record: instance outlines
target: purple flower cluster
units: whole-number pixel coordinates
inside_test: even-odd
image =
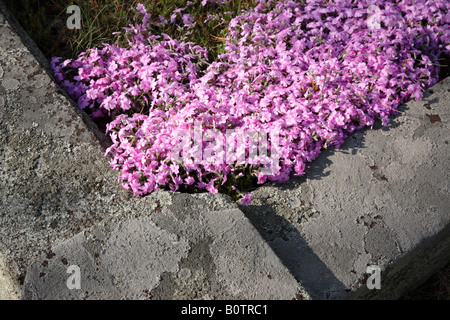
[[[193,43],[180,42],[165,35],[152,35],[152,26],[165,21],[154,22],[141,4],[137,9],[143,21],[125,29],[130,46],[123,48],[107,44],[101,49],[92,49],[72,61],[53,58],[52,65],[56,78],[73,99],[94,118],[106,117],[111,120],[106,129],[114,144],[108,149],[113,169],[120,170],[120,183],[140,196],[164,187],[173,190],[189,185],[215,193],[231,176],[240,177],[243,173],[255,175],[259,184],[269,181],[286,182],[291,174],[304,175],[305,163],[316,158],[322,149],[330,146],[339,147],[350,134],[379,120],[385,126],[400,104],[411,98],[421,99],[423,90],[437,82],[439,69],[437,59],[441,54],[450,52],[450,5],[447,0],[359,1],[338,0],[330,1],[308,0],[306,4],[288,0],[284,1],[261,1],[254,9],[231,20],[225,46],[226,52],[213,62],[207,62],[207,51]],[[276,146],[269,144],[268,151],[273,153],[277,149],[277,160],[268,164],[262,156],[239,162],[225,161],[230,148],[214,153],[214,161],[204,155],[205,150],[222,140],[230,129],[246,132],[266,132],[277,137]],[[194,140],[200,134],[201,144],[188,144],[186,137]],[[180,145],[184,146],[184,162],[179,162]],[[212,132],[223,134],[205,140],[205,135]],[[249,204],[251,196],[245,195],[242,203]],[[196,123],[202,123],[200,133],[194,129]],[[260,169],[271,165],[270,173]],[[185,23],[191,25],[193,21],[186,16]],[[243,150],[241,155],[248,156],[249,150]]]

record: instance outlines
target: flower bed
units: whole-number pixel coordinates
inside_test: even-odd
[[[136,8],[143,20],[125,29],[129,45],[123,48],[108,44],[81,54],[77,60],[52,59],[52,66],[56,79],[74,100],[95,119],[108,119],[107,131],[113,142],[107,153],[111,158],[111,166],[120,172],[119,180],[123,187],[131,190],[138,196],[160,189],[223,192],[242,199],[243,204],[249,203],[252,196],[241,193],[254,183],[262,184],[267,181],[286,182],[291,174],[303,176],[306,163],[315,159],[323,148],[340,146],[351,133],[380,120],[385,126],[400,104],[412,98],[420,100],[424,89],[436,83],[439,71],[438,58],[450,52],[450,4],[446,1],[373,1],[306,1],[306,3],[290,1],[262,1],[250,12],[245,12],[231,20],[225,44],[226,53],[220,55],[217,61],[208,61],[208,50],[193,43],[177,41],[164,34],[152,34],[153,27],[172,22],[150,16],[142,4]],[[195,22],[179,8],[172,16],[174,20],[179,16],[188,27]]]

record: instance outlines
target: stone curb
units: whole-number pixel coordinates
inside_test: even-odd
[[[284,185],[268,184],[254,191],[252,205],[242,207],[232,203],[227,196],[206,194],[192,195],[159,191],[142,198],[135,197],[117,185],[117,174],[111,170],[103,153],[107,141],[84,112],[80,111],[54,83],[45,66],[45,59],[0,3],[0,299],[351,299],[397,299],[406,291],[415,287],[450,260],[449,140],[450,82],[449,77],[426,92],[422,102],[407,102],[386,129],[378,127],[354,133],[339,150],[327,150],[306,168],[306,177],[292,179]],[[366,285],[368,265],[375,265],[381,269],[381,290],[368,290]],[[69,289],[67,285],[71,265],[80,267],[81,289]]]

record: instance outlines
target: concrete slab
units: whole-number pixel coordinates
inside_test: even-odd
[[[117,182],[117,175],[109,166],[103,154],[107,141],[86,115],[77,108],[55,84],[45,68],[37,61],[46,61],[5,9],[4,4],[0,5],[0,298],[47,299],[180,299],[184,298],[289,299],[308,296],[239,209],[225,196],[176,194],[159,191],[145,198],[135,197],[121,188]],[[72,265],[78,265],[81,275],[81,289],[70,290],[67,286],[68,268]]]
[[[265,186],[253,192],[254,200],[251,205],[242,209],[285,264],[315,299],[352,298],[377,298],[396,299],[425,280],[436,270],[450,261],[450,199],[449,195],[450,177],[449,143],[450,139],[450,77],[425,92],[424,100],[419,102],[412,101],[402,106],[400,115],[394,118],[388,127],[358,132],[351,136],[339,150],[328,150],[306,168],[306,177],[292,179],[285,185]],[[382,289],[369,291],[365,284],[367,265],[376,265],[380,267]]]
[[[23,291],[23,299],[162,299],[166,300],[181,299],[264,299],[292,299],[301,295],[305,299],[310,297],[297,283],[268,245],[261,240],[260,236],[238,209],[215,211],[204,211],[207,206],[205,202],[185,194],[175,196],[173,205],[157,214],[145,215],[139,213],[119,223],[107,220],[77,235],[53,249],[51,254],[44,254],[28,268]],[[67,284],[71,274],[66,272],[72,264],[80,268],[80,290],[72,289]],[[183,216],[177,216],[176,210],[183,211]]]

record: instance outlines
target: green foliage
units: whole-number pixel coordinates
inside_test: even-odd
[[[41,49],[48,59],[54,56],[60,56],[64,58],[75,58],[82,52],[94,47],[101,47],[103,43],[116,43],[124,45],[124,39],[120,38],[122,28],[128,26],[133,20],[135,13],[131,8],[135,7],[139,3],[144,4],[154,19],[159,20],[160,15],[170,22],[170,17],[175,9],[184,8],[183,14],[188,13],[195,19],[195,26],[186,32],[186,28],[179,28],[183,21],[178,17],[175,23],[167,25],[154,33],[164,32],[179,40],[191,41],[209,49],[212,60],[224,51],[224,42],[227,32],[227,26],[230,20],[242,11],[254,5],[254,0],[230,0],[223,4],[208,3],[203,7],[200,0],[189,1],[181,0],[90,0],[79,1],[59,0],[5,0],[26,31]],[[80,7],[81,13],[81,29],[67,29],[66,22],[70,15],[66,11],[70,5],[76,5]]]

